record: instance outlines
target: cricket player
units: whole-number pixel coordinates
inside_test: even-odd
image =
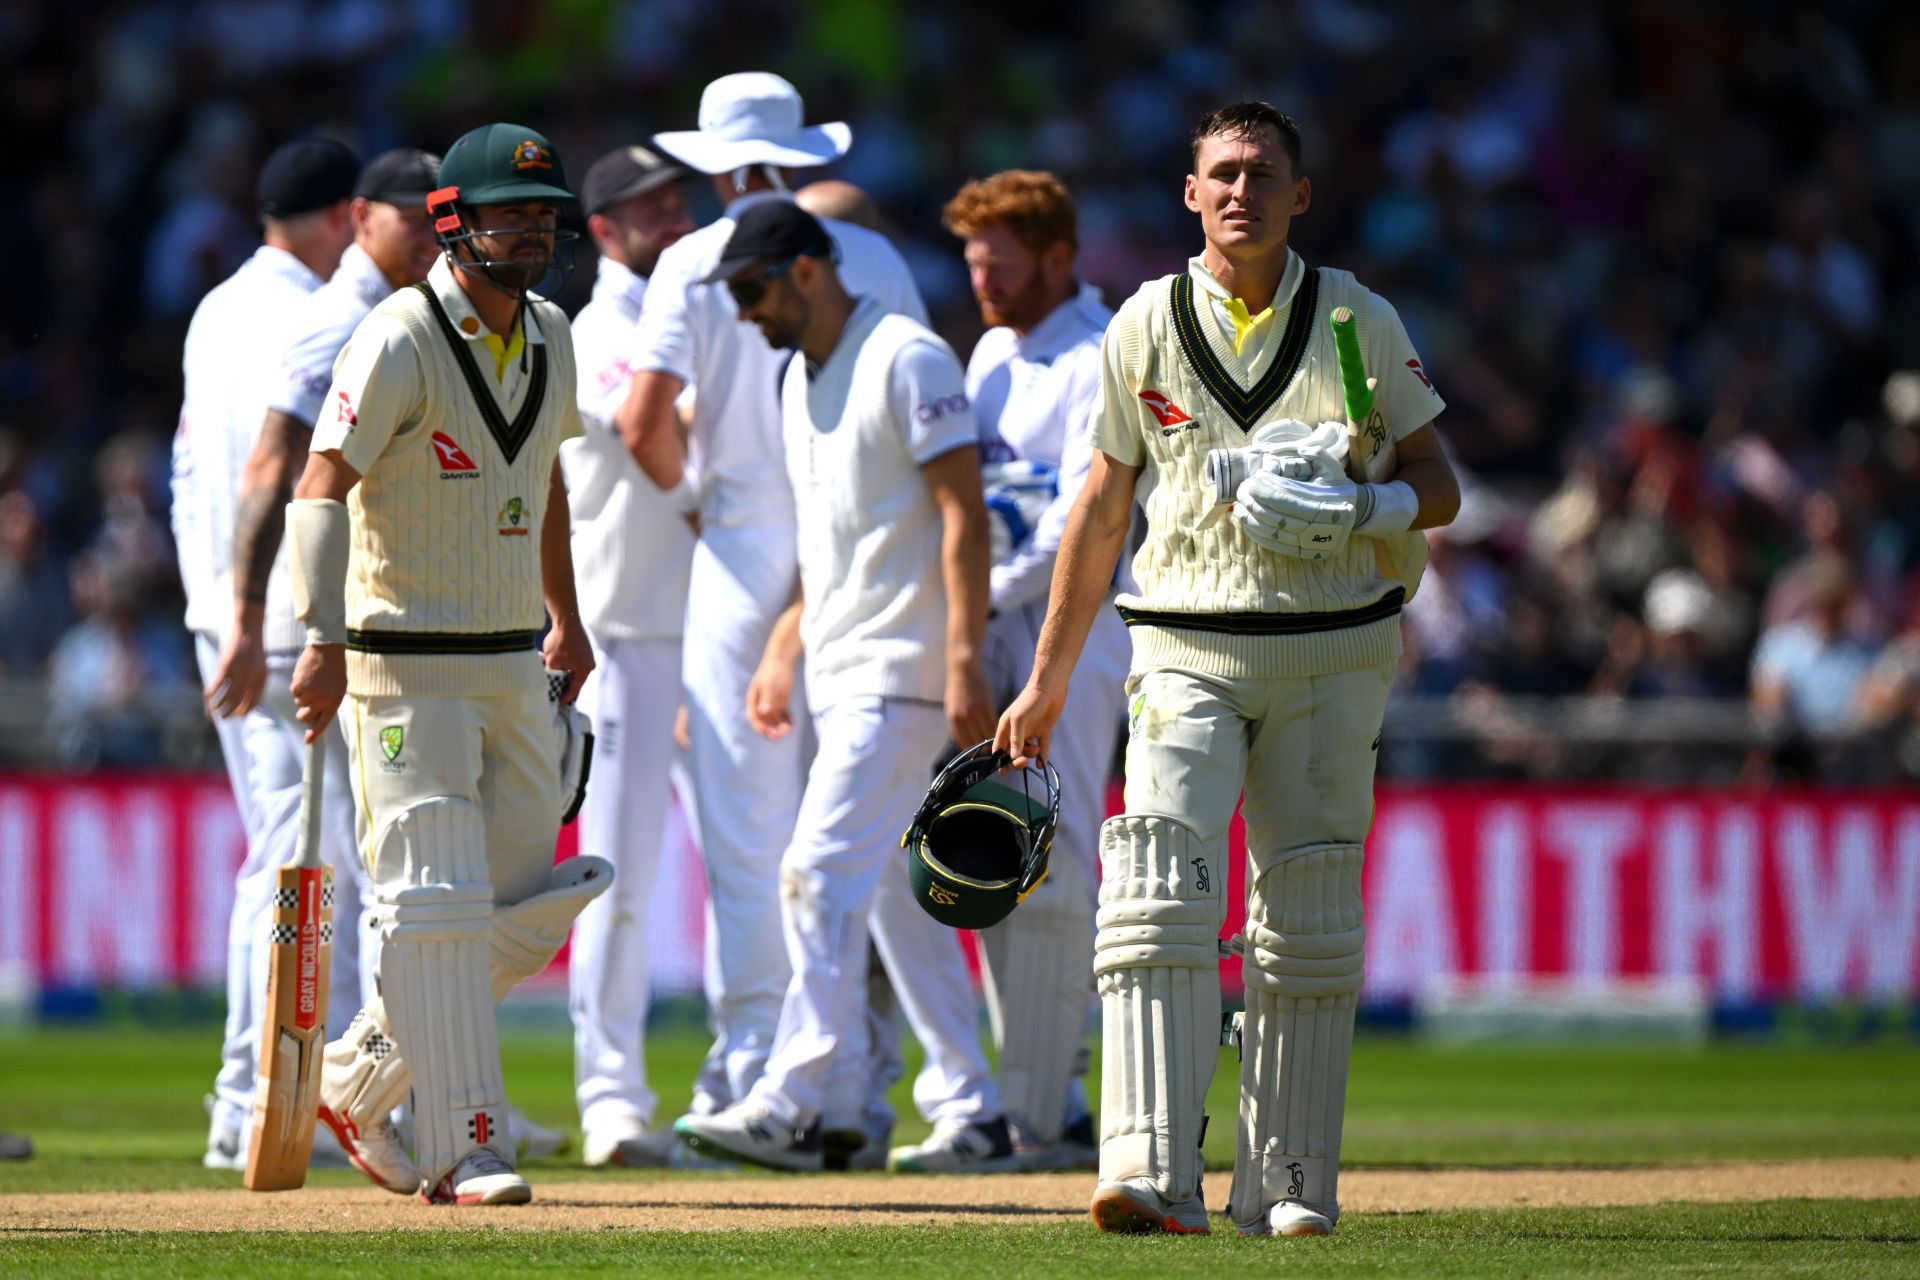
[[[470,131],[448,149],[429,209],[444,252],[420,286],[402,290],[372,310],[341,353],[289,516],[296,611],[308,630],[291,689],[310,734],[343,717],[362,848],[376,892],[380,993],[325,1051],[320,1117],[379,1185],[451,1204],[525,1203],[532,1192],[513,1167],[494,1014],[496,999],[553,958],[581,907],[610,883],[613,868],[592,856],[552,864],[557,825],[576,797],[562,759],[571,756],[570,711],[556,718],[542,664],[561,676],[560,701],[570,703],[594,664],[575,596],[559,444],[581,434],[572,341],[563,312],[531,291],[552,266],[559,206],[572,200],[560,158],[540,133],[505,122]],[[386,1118],[411,1088],[416,1150],[410,1161]]]
[[[688,524],[637,470],[612,422],[631,382],[628,358],[649,282],[662,251],[693,230],[683,169],[643,146],[625,146],[606,153],[589,168],[582,184],[583,211],[600,256],[592,299],[573,320],[573,334],[580,378],[577,397],[586,434],[561,446],[572,517],[572,545],[582,612],[597,664],[579,699],[597,730],[593,782],[580,816],[580,849],[616,866],[616,886],[583,911],[575,927],[569,961],[570,1009],[575,1029],[575,1077],[587,1165],[664,1165],[678,1144],[671,1132],[649,1133],[656,1105],[643,1054],[649,996],[646,917],[664,840],[676,758],[673,723],[681,703],[682,627],[694,537]]]
[[[824,165],[848,152],[852,134],[844,123],[806,126],[800,94],[788,81],[766,72],[722,76],[703,90],[697,130],[656,134],[654,145],[689,168],[710,176],[724,215],[667,248],[655,268],[629,360],[633,381],[614,419],[633,459],[679,513],[699,524],[686,605],[700,640],[684,647],[684,693],[688,711],[688,763],[711,902],[718,981],[709,981],[723,1075],[696,1093],[692,1110],[706,1113],[744,1097],[761,1074],[772,1043],[790,970],[781,932],[779,863],[792,836],[805,771],[800,733],[772,740],[752,731],[741,712],[776,618],[791,601],[796,572],[795,515],[783,461],[778,381],[786,355],[771,348],[711,275],[739,218],[758,205],[791,202],[785,172]],[[893,312],[924,322],[926,310],[902,256],[884,237],[848,223],[827,222],[847,285]],[[684,437],[674,405],[689,386],[696,391],[690,427]]]
[[[189,327],[183,356],[184,396],[173,452],[171,519],[202,678],[216,688],[222,648],[233,642],[236,588],[235,511],[247,459],[261,427],[262,413],[302,307],[333,273],[354,235],[349,208],[360,166],[356,155],[335,140],[302,139],[278,147],[263,166],[256,190],[264,243],[237,271],[200,301]],[[278,767],[277,724],[270,713],[237,717],[216,697],[209,706],[247,839],[247,855],[237,875],[228,933],[227,1011],[203,1165],[209,1168],[244,1169],[268,964],[264,936],[276,869],[292,860],[292,828],[299,792],[299,753],[293,755],[291,789]],[[360,877],[347,830],[337,824],[325,833],[322,853],[337,871],[336,946],[332,991],[337,1009],[356,1007],[359,997],[356,954]]]
[[[1070,194],[1050,173],[1008,171],[966,184],[945,207],[945,226],[962,240],[972,288],[988,329],[971,353],[966,386],[980,424],[984,489],[995,532],[986,659],[998,706],[1004,707],[1026,685],[1067,516],[1085,484],[1092,452],[1086,436],[1099,382],[1101,339],[1112,316],[1096,289],[1076,279],[1077,218]],[[1120,727],[1128,659],[1127,631],[1116,614],[1102,607],[1093,622],[1049,757],[1060,775],[1061,813],[1047,879],[1006,919],[981,933],[989,1014],[999,1052],[998,1075],[1024,1168],[1094,1168],[1098,1153],[1080,1079],[1087,1067],[1085,1040],[1094,993],[1092,970],[1099,827],[1106,813],[1106,784]]]
[[[1240,1100],[1229,1214],[1243,1234],[1329,1234],[1338,1218],[1338,1158],[1355,1002],[1362,982],[1361,855],[1371,818],[1374,757],[1400,642],[1398,612],[1418,573],[1417,530],[1450,522],[1458,507],[1458,488],[1431,423],[1442,407],[1393,308],[1344,271],[1310,266],[1288,247],[1289,222],[1311,203],[1297,126],[1269,104],[1246,101],[1211,112],[1196,127],[1184,203],[1200,217],[1205,246],[1182,273],[1145,284],[1118,312],[1104,340],[1088,479],[1068,522],[1029,684],[1001,720],[995,742],[1023,764],[1049,755],[1077,656],[1104,600],[1136,500],[1146,508],[1146,540],[1132,562],[1139,588],[1118,600],[1132,638],[1125,813],[1105,823],[1095,960],[1105,1040],[1099,1181],[1090,1210],[1103,1231],[1208,1232],[1200,1188],[1204,1098],[1219,1054],[1218,931],[1224,920],[1228,823],[1243,796],[1250,862]],[[1330,312],[1351,307],[1377,398],[1360,440],[1370,456],[1362,479],[1348,480],[1345,402]]]
[[[838,1073],[862,1073],[867,1061],[865,975],[869,924],[907,1014],[937,1070],[916,1093],[936,1127],[932,1139],[910,1152],[911,1168],[958,1167],[1012,1156],[1006,1122],[974,1028],[977,1010],[956,937],[911,904],[899,841],[923,789],[926,765],[947,737],[978,742],[992,730],[993,709],[979,657],[986,610],[986,517],[980,494],[977,433],[957,359],[925,326],[847,291],[834,265],[835,241],[822,223],[790,201],[771,201],[743,212],[711,274],[774,347],[798,349],[782,380],[783,456],[798,515],[800,610],[781,619],[745,706],[757,730],[791,738],[793,661],[802,649],[816,748],[794,834],[778,868],[792,973],[768,1067],[743,1099],[715,1115],[682,1117],[675,1128],[696,1151],[790,1170],[822,1167],[822,1127]],[[876,899],[897,897],[905,911],[880,912]]]

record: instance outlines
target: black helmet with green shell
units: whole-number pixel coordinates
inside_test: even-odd
[[[986,741],[956,756],[937,775],[901,843],[909,852],[909,879],[914,899],[935,919],[953,928],[981,929],[1001,921],[1046,878],[1051,842],[1059,818],[1059,777],[1050,763],[1009,773],[1011,759]]]

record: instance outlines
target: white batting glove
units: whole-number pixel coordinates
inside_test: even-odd
[[[1360,486],[1311,483],[1264,471],[1249,477],[1237,490],[1233,517],[1250,539],[1267,549],[1305,559],[1324,559],[1342,553],[1360,513],[1357,506],[1363,497]]]

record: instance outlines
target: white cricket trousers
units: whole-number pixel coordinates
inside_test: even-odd
[[[227,1003],[220,1068],[215,1083],[216,1124],[245,1130],[252,1110],[260,1029],[264,1014],[268,948],[264,945],[276,872],[294,861],[297,851],[298,819],[305,746],[290,692],[291,659],[271,661],[260,706],[242,718],[215,718],[214,724],[247,839],[247,855],[236,876],[228,936]],[[353,833],[353,808],[343,739],[336,730],[328,735],[328,764],[323,794],[321,855],[335,875],[335,924],[329,998],[329,1035],[342,1031],[371,992],[376,946],[363,946],[363,917],[371,892]],[[210,681],[218,661],[219,645],[212,636],[196,633],[196,656],[204,681]]]
[[[1099,870],[1099,833],[1106,814],[1106,791],[1121,724],[1131,647],[1125,626],[1110,606],[1098,611],[1075,669],[1063,714],[1050,739],[1051,762],[1059,774],[1061,807],[1046,880],[1005,920],[980,933],[988,1008],[999,1055],[999,1078],[1004,1099],[1025,1141],[1041,1144],[1057,1141],[1064,1126],[1088,1112],[1079,1074],[1085,1069],[1084,1047],[1097,1000],[1092,969]],[[1001,613],[989,622],[986,649],[989,678],[1001,706],[1009,705],[1027,683],[1046,606],[1045,600]]]
[[[676,639],[617,640],[595,645],[597,666],[577,701],[594,724],[595,750],[586,800],[578,819],[579,853],[604,858],[617,869],[613,886],[586,906],[572,929],[569,969],[570,1010],[574,1027],[576,1095],[583,1128],[630,1118],[651,1127],[657,1100],[648,1082],[644,1051],[645,1026],[650,1000],[647,918],[662,855],[677,754],[672,730],[681,700],[681,641]]]
[[[782,936],[779,876],[781,857],[793,835],[804,775],[800,733],[772,742],[754,731],[745,719],[746,692],[776,618],[791,603],[797,579],[796,531],[791,521],[703,528],[691,565],[683,660],[684,693],[688,709],[689,765],[710,902],[714,960],[707,990],[731,1100],[745,1097],[764,1069],[778,1025],[790,968]],[[800,722],[806,711],[797,685],[793,715]]]
[[[857,696],[813,713],[818,744],[792,842],[782,860],[779,875],[793,976],[786,992],[773,1056],[751,1096],[787,1123],[805,1127],[840,1097],[836,1076],[870,1078],[866,980],[869,930],[927,1059],[914,1090],[918,1108],[933,1122],[995,1117],[1003,1110],[979,1040],[978,1007],[956,933],[934,921],[912,901],[900,840],[929,784],[927,766],[946,738],[946,717],[937,704]]]

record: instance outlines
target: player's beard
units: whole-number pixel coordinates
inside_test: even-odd
[[[1007,326],[1023,331],[1031,328],[1044,318],[1047,311],[1046,286],[1037,261],[1026,281],[1019,290],[998,304],[984,297],[978,298],[983,320],[991,327]]]

